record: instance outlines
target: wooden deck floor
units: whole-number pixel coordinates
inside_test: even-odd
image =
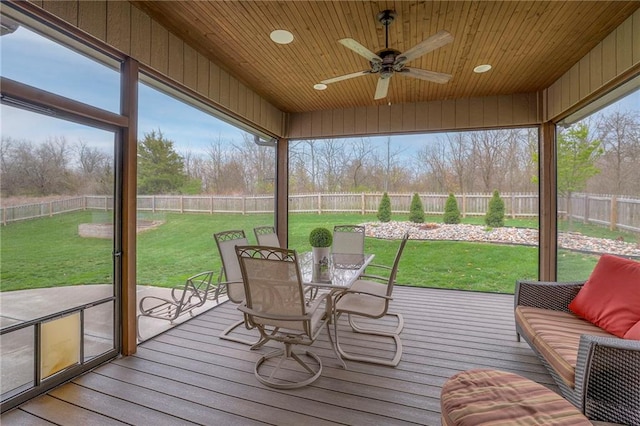
[[[218,334],[239,315],[235,305],[225,303],[140,345],[136,355],[115,360],[3,415],[0,420],[3,425],[57,424],[64,425],[109,425],[113,424],[160,425],[194,424],[225,425],[275,424],[280,425],[360,424],[365,425],[409,424],[440,425],[439,397],[442,384],[455,372],[472,368],[495,368],[517,373],[556,390],[551,378],[526,344],[516,342],[514,329],[513,296],[445,290],[404,287],[395,287],[393,310],[404,314],[405,326],[402,336],[404,351],[399,367],[393,368],[347,361],[348,371],[339,368],[325,330],[312,348],[322,359],[324,365],[323,376],[309,387],[289,391],[267,388],[259,384],[253,375],[254,361],[269,348],[251,352],[244,345],[219,339]],[[376,348],[364,347],[361,339],[354,337],[345,342],[351,350],[385,354],[385,344],[376,344]]]

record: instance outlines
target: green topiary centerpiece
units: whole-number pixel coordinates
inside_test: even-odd
[[[309,235],[309,242],[312,247],[331,247],[332,243],[332,233],[327,228],[319,227],[312,230]]]
[[[329,262],[330,254],[330,248],[332,244],[333,235],[327,228],[319,227],[312,230],[309,235],[309,242],[312,247],[313,269],[313,282],[330,282],[331,279],[330,274]]]

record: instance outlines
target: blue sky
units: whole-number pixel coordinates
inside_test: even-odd
[[[114,69],[110,69],[20,27],[15,33],[0,38],[0,67],[2,76],[13,79],[115,112],[119,111],[119,73]],[[139,131],[141,138],[143,133],[160,129],[166,138],[174,141],[179,152],[191,151],[195,153],[203,153],[212,142],[219,140],[240,143],[244,137],[242,130],[204,113],[141,83],[139,91],[140,99]],[[80,139],[93,145],[112,149],[112,136],[106,132],[3,106],[1,112],[2,136],[41,142],[49,138],[64,135],[73,143]],[[424,146],[426,142],[439,136],[432,134],[392,136],[393,147],[401,144],[403,155],[408,158]],[[640,90],[614,104],[613,108],[624,110],[640,110]],[[366,138],[374,144],[384,145],[388,136]]]

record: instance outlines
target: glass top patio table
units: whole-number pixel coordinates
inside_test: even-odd
[[[330,258],[329,269],[331,278],[330,282],[321,282],[313,280],[313,261],[311,252],[304,252],[298,256],[303,283],[307,285],[332,289],[342,289],[350,287],[364,271],[371,262],[375,256],[374,254],[332,254]]]

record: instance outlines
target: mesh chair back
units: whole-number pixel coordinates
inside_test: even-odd
[[[409,233],[405,233],[402,239],[399,247],[396,254],[390,275],[389,276],[389,281],[387,287],[387,291],[386,295],[389,297],[391,296],[393,291],[393,287],[395,283],[399,262],[403,252],[405,246],[409,237]]]
[[[259,313],[251,319],[256,324],[275,326],[289,329],[304,330],[304,321],[284,321],[272,319],[266,319],[259,315],[285,317],[290,316],[298,317],[305,314],[305,301],[301,277],[295,251],[272,247],[256,246],[236,247],[237,254],[244,279],[245,297],[245,302],[248,308]]]
[[[263,246],[277,247],[281,247],[279,240],[274,227],[272,226],[263,226],[254,228],[254,233],[256,237],[257,244]]]
[[[364,226],[354,225],[338,225],[334,227],[332,252],[342,254],[364,254],[365,228]]]
[[[228,296],[231,301],[235,303],[241,303],[245,296],[242,281],[242,275],[236,254],[235,247],[249,244],[243,230],[232,230],[213,234],[216,241],[222,263],[222,269],[224,276],[224,280],[230,283],[236,283],[227,285]]]

